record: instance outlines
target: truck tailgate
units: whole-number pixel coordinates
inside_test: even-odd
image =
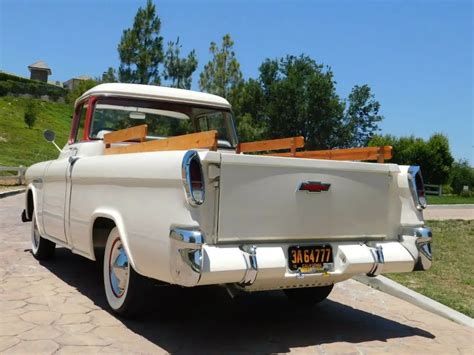
[[[218,242],[239,242],[318,239],[376,239],[385,238],[391,229],[389,215],[390,190],[392,182],[392,175],[400,173],[397,165],[338,161],[256,156],[233,154],[222,154],[221,161],[218,234]],[[313,182],[330,185],[327,191],[315,192],[298,191],[300,183]]]

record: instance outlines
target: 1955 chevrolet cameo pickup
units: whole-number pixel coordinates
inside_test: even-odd
[[[69,139],[56,160],[37,163],[27,170],[26,206],[21,220],[32,222],[31,237],[33,255],[40,260],[52,257],[57,244],[91,260],[103,260],[104,289],[108,303],[113,311],[124,316],[138,312],[144,296],[143,287],[152,280],[182,286],[223,285],[232,293],[240,291],[283,290],[290,300],[305,304],[320,302],[328,296],[334,284],[358,274],[373,276],[383,273],[425,270],[431,266],[431,232],[424,224],[422,211],[426,206],[421,172],[417,166],[402,166],[382,163],[391,157],[391,146],[320,151],[304,151],[304,137],[299,137],[243,143],[237,141],[230,104],[223,98],[208,94],[164,87],[129,84],[101,84],[84,93],[76,102]],[[47,131],[44,137],[54,143],[54,133]]]

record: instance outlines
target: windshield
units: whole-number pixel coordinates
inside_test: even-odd
[[[218,147],[223,148],[235,148],[237,141],[231,112],[215,108],[186,104],[133,99],[111,98],[103,98],[96,101],[89,130],[89,138],[94,139],[102,139],[105,134],[112,131],[123,129],[144,124],[148,124],[148,139],[163,139],[169,137],[204,131],[218,130]]]

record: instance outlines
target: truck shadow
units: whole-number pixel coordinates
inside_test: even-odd
[[[118,318],[126,327],[171,353],[178,352],[200,353],[219,352],[258,352],[265,353],[288,352],[290,348],[311,346],[336,342],[357,343],[371,341],[386,341],[390,339],[417,336],[433,339],[434,335],[422,329],[410,326],[330,300],[310,308],[296,308],[288,302],[282,292],[262,292],[246,295],[232,300],[225,289],[218,287],[203,287],[188,289],[173,287],[156,287],[151,296],[153,304],[145,315],[133,320]],[[102,272],[101,265],[73,254],[67,249],[57,247],[55,260],[40,263],[65,282],[93,301],[99,307],[107,311],[106,301],[102,287]]]

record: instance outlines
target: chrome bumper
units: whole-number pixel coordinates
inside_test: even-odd
[[[351,241],[343,242],[330,242],[333,250],[334,262],[328,271],[317,273],[305,273],[291,271],[288,267],[288,249],[293,243],[246,245],[209,245],[205,243],[205,236],[197,229],[175,228],[170,231],[170,271],[173,283],[188,287],[215,284],[236,284],[248,291],[296,287],[322,286],[345,280],[355,275],[364,274],[375,276],[381,273],[400,272],[410,272],[414,270],[425,270],[431,266],[431,232],[425,228],[416,228],[404,231],[399,241],[385,241],[365,243]]]
[[[431,250],[432,234],[431,229],[424,227],[412,227],[410,228],[404,228],[401,233],[400,239],[402,243],[410,252],[414,256],[416,261],[413,271],[422,271],[430,269],[432,264],[432,248]],[[412,248],[414,244],[415,248]]]
[[[204,243],[204,236],[200,231],[176,228],[170,230],[170,266],[171,276],[177,284],[190,287],[195,286],[198,284],[201,277],[202,261],[202,247]]]

